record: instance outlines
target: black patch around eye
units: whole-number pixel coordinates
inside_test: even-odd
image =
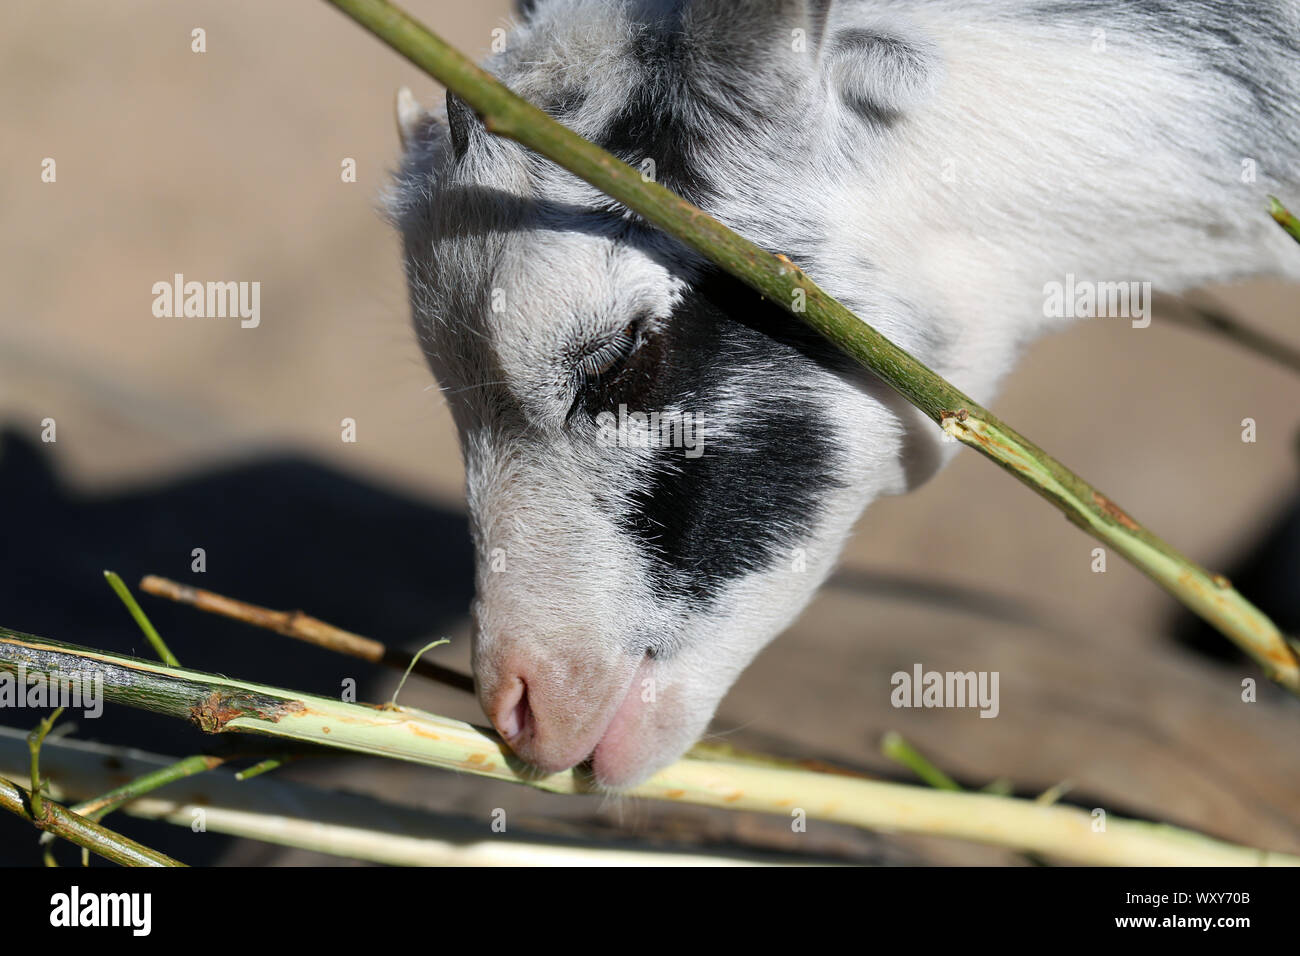
[[[617,374],[625,360],[630,356],[637,346],[640,333],[640,321],[634,321],[605,341],[588,347],[580,356],[577,362],[577,374],[582,384],[598,382]]]
[[[582,377],[570,416],[581,413],[594,420],[600,412],[608,410],[616,412],[619,405],[638,406],[652,395],[655,379],[663,367],[664,351],[664,338],[660,333],[650,330],[646,321],[639,321],[636,336],[626,355],[621,358],[616,366],[603,375]]]
[[[729,580],[794,559],[789,550],[804,542],[819,520],[825,492],[844,485],[833,430],[821,405],[811,397],[799,397],[799,387],[819,370],[832,370],[852,364],[788,314],[729,277],[711,272],[693,290],[658,336],[655,372],[643,389],[618,396],[630,410],[649,412],[673,407],[699,416],[704,453],[692,459],[681,447],[657,448],[648,484],[633,496],[633,509],[620,513],[620,529],[633,536],[649,564],[655,588],[665,597],[708,603]],[[741,407],[728,414],[725,436],[710,433],[710,415],[724,392],[742,395]],[[770,392],[773,379],[789,384],[779,396]],[[616,401],[605,407],[617,414]]]

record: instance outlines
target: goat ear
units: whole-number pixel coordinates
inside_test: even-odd
[[[446,95],[446,109],[447,121],[455,158],[459,159],[467,150],[472,129],[481,123],[472,108],[449,89]]]
[[[398,132],[404,150],[409,149],[412,144],[428,138],[433,130],[443,127],[439,119],[420,105],[408,88],[402,87],[397,92],[395,103]],[[464,101],[448,90],[446,96],[446,128],[452,144],[455,158],[460,158],[467,149],[473,127],[480,122],[476,114]]]
[[[919,31],[893,24],[873,24],[842,29],[830,39],[826,52],[826,65],[832,82],[845,102],[857,111],[873,115],[894,115],[907,112],[927,100],[943,77],[943,62],[937,46]]]
[[[418,102],[408,87],[403,86],[396,92],[395,110],[398,134],[403,150],[405,150],[420,137],[432,117]]]

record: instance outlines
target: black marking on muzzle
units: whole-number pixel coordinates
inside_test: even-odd
[[[633,536],[648,563],[655,589],[665,597],[708,602],[733,579],[793,560],[792,549],[804,543],[819,521],[826,493],[844,484],[832,427],[820,402],[814,398],[818,372],[844,370],[851,362],[784,311],[729,276],[711,271],[694,288],[640,360],[654,365],[603,397],[602,406],[612,411],[621,403],[634,410],[678,408],[702,418],[703,454],[691,459],[686,448],[658,448],[644,487],[633,493],[634,508],[621,516],[621,530]],[[725,422],[716,419],[725,394],[731,407]]]

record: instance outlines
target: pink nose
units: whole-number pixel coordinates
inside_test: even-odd
[[[612,718],[621,677],[575,659],[536,659],[512,655],[481,674],[479,693],[483,709],[514,753],[527,763],[547,773],[561,772],[581,762],[592,753]]]
[[[508,682],[497,692],[495,700],[489,711],[493,724],[501,735],[507,742],[512,744],[528,731],[531,718],[527,686],[522,677],[517,677],[513,680]]]
[[[494,687],[487,689],[482,698],[484,709],[499,733],[522,760],[548,774],[568,769],[583,760],[594,746],[595,740],[585,740],[585,735],[573,732],[575,728],[546,717],[547,704],[544,679],[527,677],[518,671],[504,674]],[[530,679],[541,696],[536,703],[543,709],[540,715],[534,708],[534,701],[530,699]]]

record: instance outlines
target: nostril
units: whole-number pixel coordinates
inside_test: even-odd
[[[529,721],[530,710],[526,685],[522,679],[517,679],[512,687],[501,696],[494,711],[493,720],[500,734],[509,741],[515,740],[523,734]]]

